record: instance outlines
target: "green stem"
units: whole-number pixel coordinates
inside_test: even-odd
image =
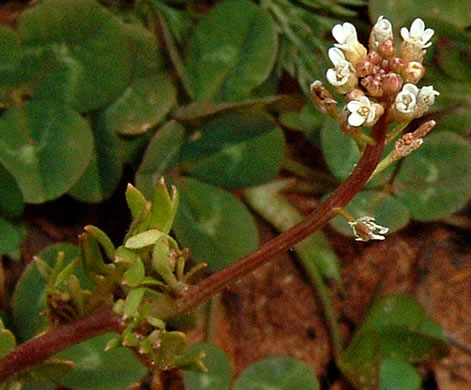
[[[404,129],[408,126],[409,122],[404,122],[400,123],[387,135],[386,140],[386,144],[390,143],[393,140],[400,134],[401,134]]]

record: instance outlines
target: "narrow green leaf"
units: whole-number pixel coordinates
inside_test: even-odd
[[[158,239],[166,234],[156,229],[151,229],[133,236],[126,241],[125,246],[127,248],[134,249],[138,249],[143,248],[147,246],[154,245]]]
[[[161,231],[167,234],[171,229],[175,215],[178,209],[179,197],[176,187],[172,186],[172,197],[169,193],[166,184],[162,177],[156,185],[154,189],[154,194],[152,199],[152,203],[150,225],[151,228],[157,228]]]
[[[128,317],[132,317],[137,314],[138,309],[140,305],[145,292],[145,288],[135,288],[130,291],[127,296],[125,302],[124,300],[123,312],[124,316]]]
[[[14,349],[16,345],[16,341],[14,336],[12,332],[6,329],[1,329],[0,332],[0,358],[2,358],[7,354]]]
[[[145,268],[142,259],[138,257],[134,263],[127,269],[123,276],[122,282],[126,285],[130,287],[136,287],[140,285],[144,279],[145,275]]]
[[[105,232],[98,228],[92,225],[88,225],[83,228],[87,232],[102,246],[108,259],[113,259],[115,254],[115,247],[111,240]]]
[[[145,206],[147,201],[143,194],[139,190],[129,183],[127,187],[125,195],[128,207],[130,209],[132,218],[134,218],[141,213]]]
[[[153,248],[152,257],[152,266],[154,270],[158,273],[167,284],[171,286],[176,283],[176,279],[172,270],[169,264],[169,249],[168,240],[163,236],[156,241]]]
[[[268,76],[273,66],[276,55],[277,43],[277,37],[274,24],[268,13],[251,2],[244,0],[227,0],[215,7],[200,23],[194,32],[189,43],[186,62],[189,81],[196,99],[200,101],[235,101],[247,98],[251,90],[260,85]]]

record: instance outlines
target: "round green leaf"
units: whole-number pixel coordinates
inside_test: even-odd
[[[11,87],[15,85],[18,80],[16,75],[20,62],[22,52],[18,34],[14,31],[5,26],[0,26],[0,86]],[[0,96],[3,100],[4,97],[2,92],[0,92]]]
[[[126,388],[139,380],[146,374],[147,370],[130,350],[122,347],[116,348],[110,351],[105,351],[106,344],[117,335],[109,333],[91,339],[79,344],[70,347],[55,356],[59,358],[74,361],[75,365],[74,371],[65,377],[60,379],[60,383],[68,388],[76,390],[117,390]]]
[[[285,145],[283,132],[278,127],[272,131],[247,141],[225,147],[221,151],[191,163],[190,170],[193,176],[199,179],[213,184],[231,188],[246,187],[261,184],[269,181],[277,175],[283,162],[285,153]]]
[[[197,100],[212,101],[235,101],[245,99],[253,89],[261,84],[269,75],[274,63],[277,47],[277,37],[274,23],[267,12],[248,0],[227,0],[216,6],[198,25],[189,43],[187,57],[187,71],[191,87]]]
[[[188,178],[183,178],[176,182],[180,195],[180,204],[173,227],[175,233],[182,246],[191,248],[192,257],[197,261],[207,263],[212,271],[220,270],[241,257],[255,250],[258,244],[258,233],[253,219],[249,212],[242,202],[229,193],[217,187]]]
[[[413,218],[423,221],[435,220],[449,215],[457,211],[465,205],[471,197],[471,147],[468,142],[458,135],[447,132],[440,132],[427,137],[422,147],[406,158],[394,183],[397,198],[408,207]]]
[[[471,134],[471,111],[469,107],[460,107],[445,115],[441,117],[437,122],[436,128],[434,128],[434,132],[443,131],[447,131],[455,133],[464,136]]]
[[[152,74],[133,80],[131,84],[119,98],[104,111],[104,120],[107,126],[114,132],[124,135],[136,135],[141,134],[161,121],[170,110],[176,103],[176,90],[168,76],[164,73]]]
[[[419,390],[421,387],[421,377],[417,370],[408,363],[394,358],[390,358],[382,361],[381,363],[379,377],[379,390],[395,390],[399,389],[404,390]]]
[[[119,154],[116,136],[102,121],[97,121],[93,129],[94,143],[94,148],[92,157],[88,168],[68,193],[81,201],[90,202],[100,202],[112,195],[121,178],[121,172],[122,166]]]
[[[47,0],[24,12],[18,21],[18,32],[25,47],[41,51],[48,51],[54,54],[58,66],[44,73],[44,68],[40,69],[42,78],[35,84],[34,93],[35,97],[44,97],[61,100],[71,105],[80,112],[96,109],[105,105],[120,95],[129,82],[132,66],[129,45],[125,36],[122,23],[108,11],[93,0]]]
[[[89,163],[93,146],[92,136],[88,123],[77,113],[66,107],[52,103],[40,102],[31,102],[21,107],[9,109],[0,120],[0,160],[7,169],[16,179],[26,202],[33,203],[39,203],[56,198],[68,190],[81,176]]]
[[[14,291],[12,305],[13,317],[17,336],[24,341],[29,339],[44,330],[47,325],[47,321],[46,317],[40,314],[46,308],[46,282],[40,274],[34,262],[31,262],[23,273]],[[74,245],[62,243],[48,247],[37,255],[50,265],[54,264],[60,251],[65,252],[64,264],[68,264],[79,255],[78,248]],[[82,276],[80,280],[82,282],[85,278]]]
[[[369,12],[372,22],[375,22],[379,16],[383,15],[391,21],[397,31],[408,22],[412,22],[416,17],[424,18],[428,16],[437,18],[451,22],[457,26],[464,27],[471,25],[470,19],[471,13],[468,0],[456,0],[452,1],[446,0],[429,0],[425,8],[422,0],[397,0],[385,2],[381,0],[371,0],[369,3]],[[405,26],[409,29],[411,24]]]
[[[170,121],[160,128],[151,140],[145,153],[141,164],[136,174],[136,185],[149,199],[153,197],[154,187],[163,175],[166,169],[172,166],[175,161],[177,156],[184,141],[184,128],[178,123],[174,121]]]
[[[389,233],[392,233],[406,226],[410,219],[409,210],[403,204],[393,197],[385,193],[376,191],[361,191],[354,198],[345,208],[355,219],[365,216],[370,216],[375,218],[377,224],[390,228]],[[331,226],[343,234],[349,236],[353,236],[352,228],[348,224],[344,217],[338,216],[331,221]]]
[[[23,211],[23,197],[21,191],[12,175],[0,164],[0,183],[3,183],[0,187],[0,215],[11,217],[16,217],[20,216]]]
[[[203,361],[208,370],[206,373],[200,373],[188,371],[184,371],[185,390],[228,390],[231,379],[231,365],[229,359],[222,350],[211,344],[196,344],[188,348],[187,352],[199,351],[202,350],[205,354]]]
[[[262,389],[279,390],[301,389],[306,390],[320,390],[319,383],[313,370],[304,363],[291,358],[283,357],[274,357],[262,360],[252,365],[241,374],[234,386],[234,390],[258,390]]]
[[[22,236],[18,230],[8,221],[0,217],[0,255],[9,253],[18,249],[22,241]]]

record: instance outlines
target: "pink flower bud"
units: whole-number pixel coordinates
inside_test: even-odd
[[[385,74],[382,79],[382,87],[384,94],[384,95],[391,96],[396,95],[401,89],[403,85],[403,81],[400,75],[397,74],[393,72],[388,72],[390,73]]]
[[[389,58],[393,56],[394,56],[396,49],[394,43],[392,39],[387,39],[389,40],[384,41],[378,48],[377,50],[379,55],[383,58]]]

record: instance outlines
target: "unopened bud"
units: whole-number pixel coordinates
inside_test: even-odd
[[[382,87],[384,95],[392,96],[398,93],[401,89],[403,85],[403,81],[400,75],[397,75],[399,74],[393,72],[389,72],[382,77]]]
[[[364,92],[361,90],[357,88],[354,88],[345,95],[345,99],[346,103],[347,103],[353,100],[359,101],[362,96],[364,96]]]
[[[337,101],[333,97],[329,90],[323,86],[321,81],[317,80],[311,84],[311,95],[314,102],[321,112],[330,116],[336,116],[336,109]]]
[[[396,142],[391,156],[393,160],[398,160],[408,155],[420,147],[424,143],[423,138],[433,129],[436,124],[435,120],[431,120],[424,123],[420,126],[414,132],[405,134]]]
[[[405,83],[411,83],[415,84],[419,81],[421,80],[425,73],[425,68],[420,62],[412,61],[407,63],[407,64],[403,69],[401,73],[404,78]]]
[[[412,134],[414,138],[423,138],[435,127],[436,123],[434,120],[429,120],[418,127]]]
[[[394,43],[392,39],[387,39],[389,40],[384,41],[378,48],[377,50],[379,55],[383,58],[389,58],[394,56],[396,49]]]
[[[406,64],[406,61],[399,57],[394,57],[390,59],[389,60],[389,67],[388,65],[389,70],[390,70],[397,73],[401,73]]]
[[[370,75],[362,79],[361,82],[362,86],[367,90],[369,96],[376,97],[381,97],[383,94],[382,84],[381,81],[374,77]]]
[[[381,61],[381,56],[375,51],[370,51],[367,56],[367,60],[374,64],[375,65],[379,65],[379,64]]]
[[[363,59],[358,63],[356,68],[356,72],[359,77],[364,77],[368,75],[374,74],[379,69],[377,65],[375,65],[367,59]]]

